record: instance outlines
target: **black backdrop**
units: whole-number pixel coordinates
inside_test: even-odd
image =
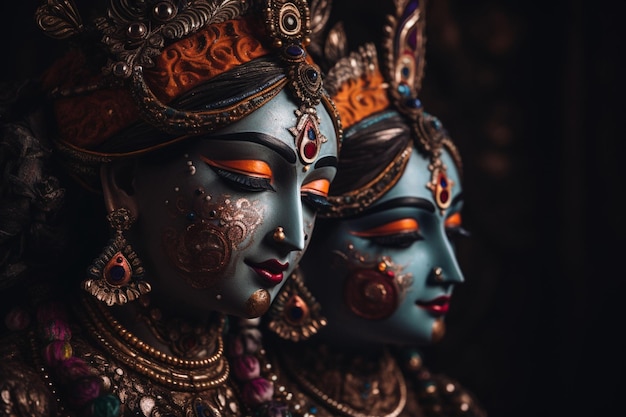
[[[422,99],[427,110],[440,117],[459,146],[464,159],[465,225],[473,235],[459,245],[459,257],[467,282],[456,290],[448,322],[449,333],[441,344],[424,352],[432,368],[451,374],[476,393],[493,417],[615,415],[622,409],[626,343],[623,339],[626,277],[622,263],[626,222],[622,212],[624,136],[624,77],[621,56],[625,51],[624,6],[612,1],[585,2],[581,0],[534,2],[514,0],[432,0],[428,8],[427,64]],[[60,47],[36,31],[30,14],[37,2],[30,0],[7,5],[0,28],[3,42],[2,79],[21,79],[38,74]],[[346,16],[353,43],[377,38],[382,16],[391,9],[387,1],[336,0],[334,18]]]

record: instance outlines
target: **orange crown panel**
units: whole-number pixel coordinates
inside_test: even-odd
[[[270,53],[259,40],[263,35],[262,29],[247,20],[239,19],[213,25],[164,49],[160,56],[156,60],[156,67],[146,71],[146,80],[157,97],[162,101],[166,103],[203,82],[245,63]]]
[[[345,82],[338,91],[333,98],[341,118],[344,129],[349,127],[357,123],[367,117],[375,113],[385,110],[390,104],[385,87],[382,75],[378,69],[374,71],[362,76],[357,79],[351,79]]]
[[[247,19],[236,19],[212,25],[165,48],[155,60],[155,67],[144,70],[146,81],[157,98],[166,103],[218,75],[254,59],[271,53],[258,40],[263,37],[262,29]],[[82,149],[93,150],[106,141],[109,137],[138,120],[139,116],[137,105],[131,96],[129,91],[124,88],[103,87],[103,76],[88,70],[83,54],[72,52],[49,68],[42,80],[45,89],[74,90],[81,93],[55,99],[54,108],[61,140]]]

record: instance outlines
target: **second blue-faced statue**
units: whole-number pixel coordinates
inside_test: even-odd
[[[381,168],[391,181],[377,178],[343,194],[331,197],[339,208],[329,216],[338,216],[319,223],[307,256],[301,261],[300,268],[308,286],[322,306],[335,306],[322,335],[333,342],[356,348],[373,343],[387,343],[397,345],[421,345],[439,341],[445,331],[444,320],[455,284],[462,283],[464,278],[454,253],[454,238],[465,232],[461,225],[462,193],[459,159],[451,142],[442,146],[440,156],[429,158],[419,151],[410,140],[411,132],[396,111],[384,111],[374,116],[376,122],[349,135],[350,145],[365,146],[361,141],[374,140],[381,149],[389,139],[401,143],[405,146],[396,157]],[[349,160],[342,160],[360,175],[348,179],[353,185],[376,165]],[[447,139],[446,134],[436,118],[424,114],[424,123],[430,124],[431,134]],[[357,211],[342,202],[369,199],[369,194],[378,187],[384,192],[370,203],[359,203]],[[312,277],[335,276],[333,284],[338,290],[330,292],[327,280]],[[373,122],[369,117],[363,123]],[[317,261],[326,258],[328,262]]]
[[[337,60],[326,75],[325,84],[339,111],[344,129],[344,139],[336,176],[329,190],[329,206],[322,211],[306,254],[275,302],[266,321],[268,338],[272,337],[269,366],[285,402],[290,402],[294,416],[485,416],[484,411],[473,396],[456,381],[444,375],[430,374],[416,348],[438,342],[445,334],[445,318],[455,286],[464,282],[464,277],[455,254],[454,239],[466,233],[462,226],[462,166],[459,152],[439,120],[426,112],[418,98],[424,63],[424,2],[396,1],[397,10],[385,30],[387,36],[378,53],[375,44],[368,43]],[[328,39],[344,39],[343,35],[334,33]]]

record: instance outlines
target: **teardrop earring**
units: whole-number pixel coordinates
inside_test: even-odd
[[[273,303],[269,313],[268,329],[276,334],[283,339],[296,342],[308,339],[319,331],[323,327],[327,324],[326,318],[320,314],[321,307],[307,288],[296,270],[289,278]]]
[[[135,220],[128,209],[120,208],[113,211],[106,217],[115,233],[98,258],[96,258],[88,269],[88,278],[82,282],[82,288],[88,292],[97,299],[111,306],[115,304],[122,305],[152,291],[150,284],[142,279],[144,270],[139,259],[122,233],[129,230]]]

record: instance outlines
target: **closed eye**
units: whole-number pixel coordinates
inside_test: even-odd
[[[353,231],[351,234],[367,239],[378,245],[388,247],[405,248],[411,246],[414,242],[424,239],[419,232],[419,224],[414,218],[406,218],[390,222],[377,227],[362,231]]]
[[[330,181],[326,179],[318,179],[302,185],[301,190],[301,196],[303,200],[308,206],[317,211],[330,207],[331,205],[328,201],[328,192],[330,185]]]
[[[257,160],[232,160],[218,161],[209,159],[205,157],[201,157],[208,166],[211,167],[218,176],[233,185],[241,189],[254,192],[269,191],[275,191],[271,184],[272,178],[272,170],[266,162]]]
[[[462,219],[461,214],[457,212],[453,214],[446,219],[444,223],[446,233],[449,239],[453,239],[460,236],[466,237],[470,236],[469,231],[462,227]]]
[[[423,238],[419,232],[416,231],[412,232],[406,232],[389,235],[381,236],[374,236],[367,239],[378,245],[388,247],[403,248],[407,248],[411,246],[415,241],[423,240]]]
[[[212,167],[218,176],[235,186],[246,191],[258,192],[265,191],[275,191],[271,184],[269,179],[249,176],[237,173],[220,168]]]

